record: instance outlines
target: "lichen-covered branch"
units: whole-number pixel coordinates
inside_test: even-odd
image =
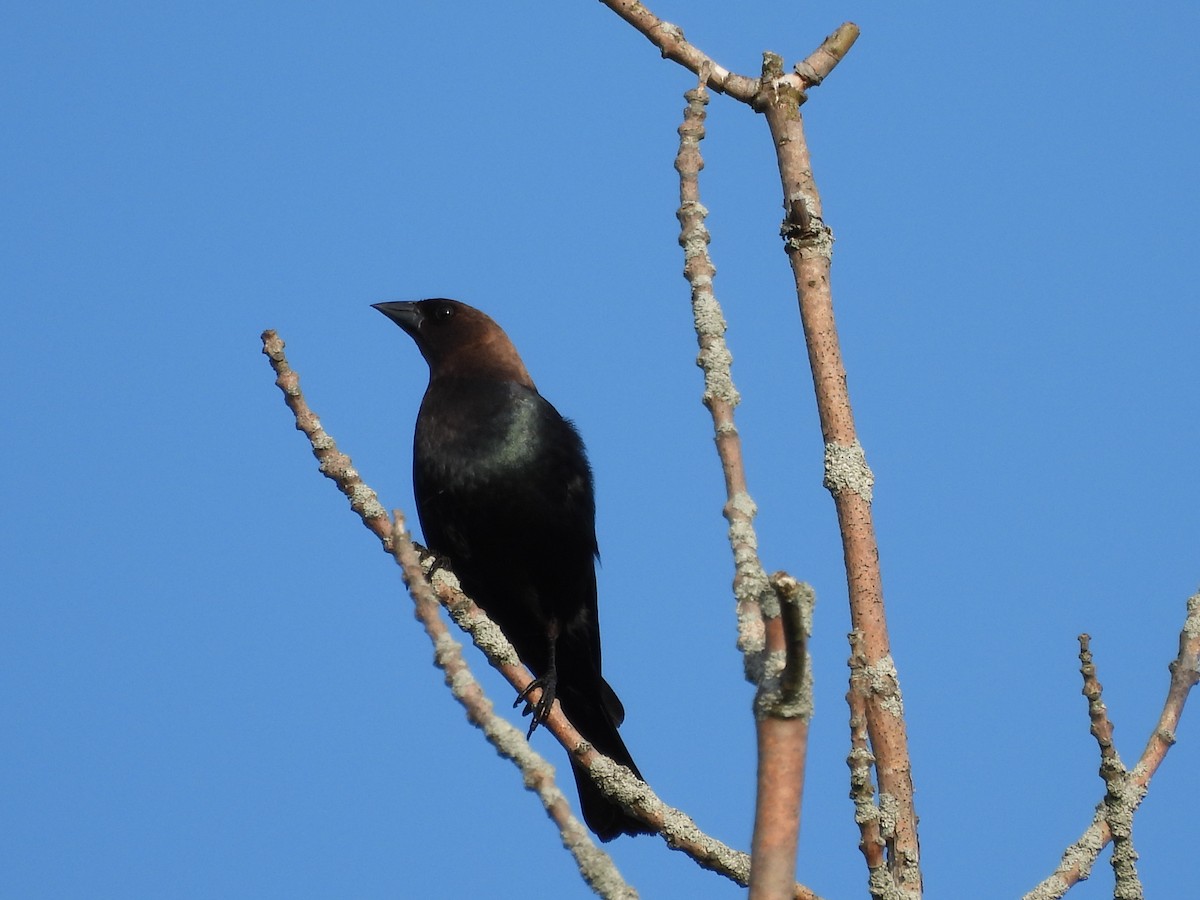
[[[1106,794],[1103,803],[1104,817],[1112,836],[1113,848],[1111,861],[1116,881],[1114,896],[1129,900],[1141,900],[1143,891],[1136,869],[1137,854],[1132,841],[1133,814],[1145,794],[1145,788],[1139,789],[1132,783],[1113,742],[1114,729],[1102,697],[1102,686],[1098,679],[1090,646],[1090,636],[1082,633],[1079,637],[1081,672],[1083,683],[1082,693],[1088,700],[1090,730],[1098,744],[1101,758],[1099,772],[1106,785]]]
[[[867,729],[867,702],[871,693],[865,655],[862,650],[862,634],[852,631],[848,636],[852,652],[848,661],[851,673],[847,700],[850,712],[849,720],[851,743],[851,750],[847,758],[851,784],[850,795],[855,807],[855,820],[860,830],[859,846],[867,864],[869,893],[874,900],[883,900],[890,895],[891,881],[887,868],[886,848],[888,840],[894,839],[890,819],[882,808],[875,803],[875,790],[871,774],[875,759],[871,752]]]
[[[750,102],[758,90],[758,80],[730,72],[685,39],[682,29],[678,26],[660,19],[644,5],[636,0],[600,0],[603,4],[612,10],[641,33],[661,51],[663,57],[679,63],[699,76],[704,71],[704,82],[715,90],[722,92],[745,102]]]
[[[299,386],[299,376],[290,366],[284,353],[285,343],[272,329],[262,332],[263,354],[267,356],[276,375],[275,383],[283,393],[285,401],[295,418],[295,427],[308,438],[322,474],[331,479],[350,501],[351,507],[361,518],[365,526],[376,535],[390,553],[392,522],[374,491],[362,482],[349,457],[339,451],[334,440],[324,430],[317,415],[309,408]]]
[[[680,206],[676,214],[681,226],[679,242],[684,251],[684,274],[691,287],[691,302],[699,349],[697,363],[704,372],[703,403],[711,412],[716,446],[726,486],[726,502],[723,512],[729,523],[729,538],[735,564],[734,593],[737,604],[738,647],[744,653],[746,678],[756,685],[762,678],[765,642],[763,607],[777,608],[769,580],[757,552],[757,538],[753,522],[757,508],[748,491],[740,437],[734,419],[734,409],[740,401],[731,373],[732,356],[724,339],[727,324],[712,286],[716,269],[708,252],[710,237],[704,221],[708,213],[700,199],[698,175],[704,164],[700,151],[708,95],[703,83],[687,92],[683,122],[679,128],[680,144],[675,164],[680,180]]]

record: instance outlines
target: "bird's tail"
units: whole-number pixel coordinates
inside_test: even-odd
[[[611,703],[607,704],[593,693],[589,697],[569,691],[558,694],[566,715],[581,734],[601,753],[629,769],[641,780],[642,776],[618,732],[617,725],[620,720],[614,717]],[[608,798],[592,780],[585,768],[573,762],[572,767],[576,782],[583,819],[589,828],[604,842],[610,841],[622,833],[630,835],[654,833],[655,829],[626,812],[620,805]],[[605,694],[617,700],[608,685],[604,684]],[[621,710],[618,701],[615,709]]]

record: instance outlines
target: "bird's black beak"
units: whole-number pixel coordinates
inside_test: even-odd
[[[411,335],[415,335],[422,320],[422,315],[416,303],[408,301],[373,303],[374,308],[386,316]]]

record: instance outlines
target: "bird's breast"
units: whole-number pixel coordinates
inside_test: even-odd
[[[532,402],[519,400],[501,405],[472,404],[468,406],[423,406],[417,425],[414,447],[417,463],[429,473],[453,480],[480,481],[506,477],[508,473],[536,466],[542,451],[543,439],[537,428],[537,409]]]

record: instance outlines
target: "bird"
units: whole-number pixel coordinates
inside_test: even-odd
[[[457,300],[435,298],[372,304],[413,339],[429,367],[429,380],[417,417],[413,445],[413,483],[418,516],[427,547],[456,574],[464,590],[504,632],[536,679],[513,705],[526,701],[525,714],[532,715],[529,735],[549,715],[555,697],[571,722],[593,747],[643,779],[617,729],[624,719],[623,705],[602,674],[595,563],[598,559],[593,478],[582,439],[574,425],[539,393],[514,344],[500,326],[485,313]],[[602,841],[654,831],[602,793],[578,762],[571,760],[584,821]],[[543,690],[537,704],[526,699],[535,686]]]

